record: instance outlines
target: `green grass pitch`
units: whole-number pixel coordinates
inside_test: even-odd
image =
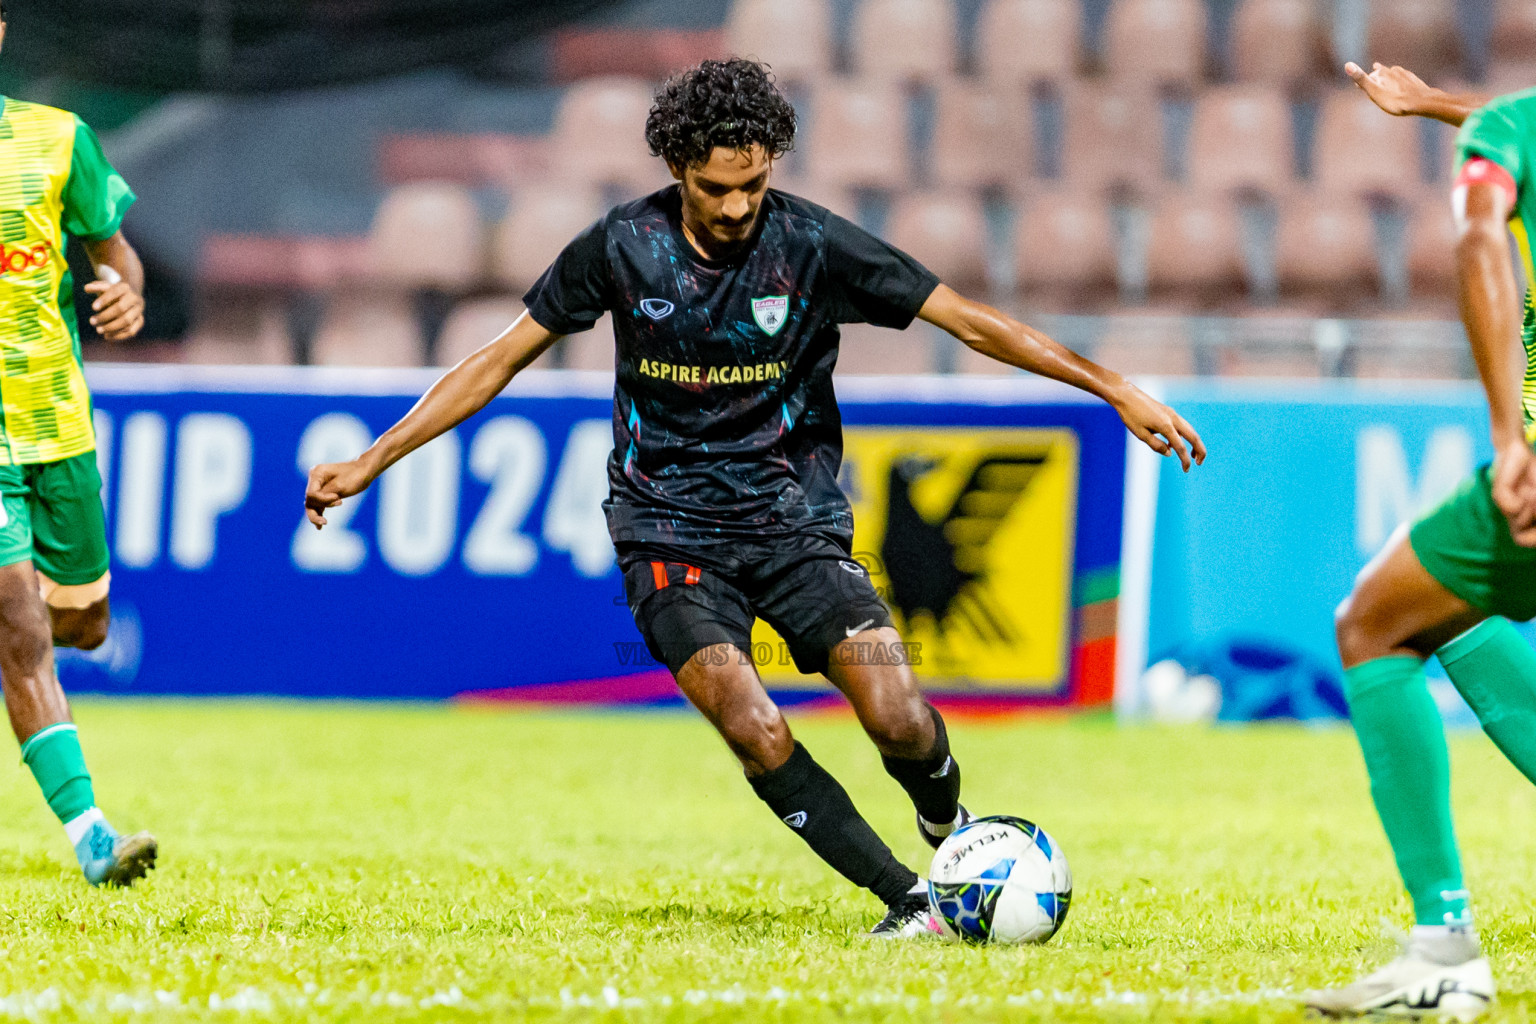
[[[821,865],[759,804],[708,727],[694,716],[514,713],[430,706],[82,701],[76,712],[103,804],[119,828],[152,827],[162,839],[162,868],[132,892],[90,891],[23,768],[0,791],[0,1021],[414,1021],[569,1020],[1300,1021],[1295,993],[1350,976],[1393,952],[1379,921],[1408,919],[1351,735],[1344,729],[1122,730],[1103,719],[1041,719],[951,726],[971,808],[1033,817],[1063,842],[1076,873],[1076,899],[1064,932],[1043,948],[975,948],[937,943],[872,944],[860,938],[880,909]],[[1497,1020],[1529,1020],[1536,1005],[1536,794],[1480,735],[1453,741],[1458,822],[1482,932],[1504,994]],[[907,803],[849,717],[796,720],[800,738],[848,787],[861,808],[909,864],[926,864]]]

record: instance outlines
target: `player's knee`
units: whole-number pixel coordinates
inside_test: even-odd
[[[109,623],[104,615],[80,620],[70,624],[64,631],[55,630],[54,641],[57,645],[83,650],[94,650],[105,644],[109,631]]]
[[[1377,656],[1375,649],[1379,644],[1369,622],[1364,605],[1353,593],[1337,606],[1334,614],[1335,636],[1341,659],[1346,668]]]
[[[728,746],[750,773],[761,773],[777,767],[787,760],[793,750],[793,741],[786,722],[775,706],[767,704],[747,707],[723,716],[719,724],[720,731]]]
[[[913,697],[909,699],[892,700],[881,705],[865,724],[866,732],[883,755],[902,758],[922,758],[932,748],[934,741],[932,718],[921,698]]]

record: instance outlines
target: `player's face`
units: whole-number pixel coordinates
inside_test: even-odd
[[[681,183],[684,224],[696,243],[706,249],[727,251],[745,242],[753,230],[760,205],[768,187],[772,161],[761,145],[742,150],[717,147],[703,164],[683,169],[673,168],[673,174]]]

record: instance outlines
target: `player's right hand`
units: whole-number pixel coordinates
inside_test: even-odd
[[[1365,72],[1357,63],[1350,62],[1345,65],[1345,72],[1380,109],[1395,116],[1405,116],[1419,113],[1431,88],[1414,73],[1400,66],[1389,67],[1377,62],[1370,73]]]
[[[318,530],[328,523],[323,513],[328,509],[340,506],[344,499],[360,493],[369,487],[375,475],[358,459],[350,462],[318,465],[312,468],[309,474],[305,497],[306,513],[308,519]]]
[[[1536,548],[1536,452],[1522,439],[1507,443],[1497,454],[1494,463],[1492,493],[1495,503],[1508,521],[1512,537],[1520,546]]]

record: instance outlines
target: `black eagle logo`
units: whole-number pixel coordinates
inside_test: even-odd
[[[912,487],[939,464],[933,459],[916,453],[896,458],[890,466],[886,530],[879,554],[889,582],[889,598],[908,623],[923,613],[931,617],[940,637],[946,638],[957,629],[966,629],[986,642],[1017,643],[1018,637],[988,591],[984,578],[986,547],[1049,456],[1045,448],[992,454],[978,462],[956,498],[935,523],[921,515],[912,501]]]

